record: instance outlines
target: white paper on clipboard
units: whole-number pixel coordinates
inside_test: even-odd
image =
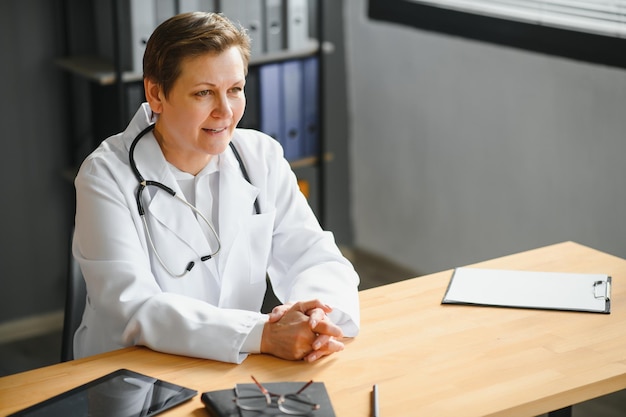
[[[441,304],[462,304],[524,308],[610,313],[611,277],[605,274],[588,274],[484,269],[463,267],[455,270]]]

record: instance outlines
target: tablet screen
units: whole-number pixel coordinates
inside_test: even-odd
[[[168,409],[195,396],[197,391],[170,383],[125,369],[121,369],[18,412],[9,416],[22,417],[46,416],[55,417],[92,417],[106,416],[129,417],[151,416]]]

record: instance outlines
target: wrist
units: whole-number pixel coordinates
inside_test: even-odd
[[[264,324],[261,336],[260,349],[260,353],[271,353],[271,348],[270,339],[271,327],[270,329],[271,323],[268,321],[264,323]]]

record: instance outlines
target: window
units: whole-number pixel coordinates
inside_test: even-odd
[[[585,61],[626,68],[626,0],[369,0],[369,18],[399,23],[423,29],[499,44]]]

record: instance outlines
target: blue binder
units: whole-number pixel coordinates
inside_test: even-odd
[[[275,64],[268,64],[262,65],[259,69],[259,102],[260,130],[276,139],[284,146],[281,136],[282,116],[283,101],[281,75],[281,64],[277,63]]]
[[[304,60],[303,64],[304,80],[303,106],[304,120],[304,137],[303,156],[305,157],[318,155],[319,149],[319,117],[318,113],[319,109],[319,59],[316,57],[311,57]]]
[[[283,75],[282,73],[283,113],[284,117],[281,136],[284,142],[283,145],[286,158],[291,161],[303,157],[304,151],[304,120],[303,122],[304,97],[303,60],[295,60],[282,62]]]

